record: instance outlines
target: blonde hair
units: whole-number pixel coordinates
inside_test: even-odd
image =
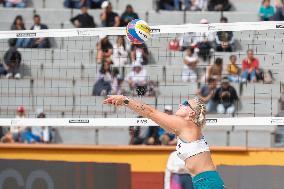
[[[196,114],[195,117],[193,121],[197,126],[203,128],[205,126],[206,122],[206,106],[203,100],[197,97],[194,98],[194,99],[196,103],[196,108],[195,106],[194,110]]]

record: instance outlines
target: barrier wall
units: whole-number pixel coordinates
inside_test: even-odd
[[[165,147],[161,146],[157,147],[153,146],[114,146],[74,145],[48,145],[36,144],[32,145],[24,144],[0,144],[0,159],[14,159],[37,160],[63,161],[80,162],[97,162],[120,163],[127,163],[131,165],[132,177],[132,189],[138,189],[143,188],[152,189],[163,189],[163,174],[166,164],[168,156],[175,148],[173,147]],[[284,149],[276,148],[252,148],[230,147],[211,147],[213,160],[216,165],[234,165],[238,166],[247,165],[267,165],[284,166]]]

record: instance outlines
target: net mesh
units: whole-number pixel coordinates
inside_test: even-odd
[[[273,82],[243,83],[231,83],[237,91],[240,100],[236,104],[235,116],[275,116],[280,110],[281,91],[283,47],[283,31],[279,29],[260,31],[234,31],[234,47],[232,52],[219,52],[212,50],[214,45],[216,32],[209,33],[213,36],[212,48],[204,57],[200,57],[196,68],[197,82],[183,81],[184,61],[187,51],[174,51],[169,48],[170,42],[180,43],[187,47],[187,42],[192,44],[195,38],[204,37],[202,32],[182,34],[180,31],[155,35],[146,43],[147,49],[147,65],[143,66],[147,73],[147,92],[142,96],[138,95],[136,89],[129,88],[127,76],[132,70],[131,64],[138,55],[133,55],[133,47],[126,41],[127,55],[122,59],[118,60],[119,51],[115,45],[118,37],[122,34],[118,30],[117,35],[108,36],[110,42],[113,46],[113,54],[110,58],[115,62],[125,62],[124,66],[111,65],[111,71],[116,70],[119,74],[120,89],[122,93],[142,101],[153,106],[162,111],[166,105],[170,105],[175,110],[181,101],[194,96],[200,87],[206,83],[209,68],[217,58],[223,59],[223,68],[221,77],[228,76],[227,67],[230,55],[235,55],[237,59],[237,65],[241,68],[243,59],[247,58],[247,50],[252,49],[255,57],[259,60],[263,73],[271,72],[274,78]],[[90,36],[70,37],[63,37],[47,38],[52,48],[18,48],[23,60],[19,69],[22,78],[18,80],[14,79],[5,79],[5,74],[0,80],[0,91],[1,95],[0,114],[1,118],[10,118],[15,117],[17,107],[23,104],[29,117],[35,117],[39,108],[44,110],[48,117],[53,118],[73,117],[80,118],[93,118],[100,117],[111,118],[136,117],[137,115],[125,108],[115,108],[101,104],[105,98],[104,93],[100,96],[92,96],[94,86],[100,77],[100,72],[102,65],[101,61],[108,61],[108,58],[101,60],[98,45],[104,36]],[[8,48],[8,39],[0,39],[0,51],[1,63],[4,63],[4,55]],[[20,36],[15,40],[19,41],[25,39]],[[218,116],[210,112],[209,116]],[[106,52],[106,49],[101,49]]]

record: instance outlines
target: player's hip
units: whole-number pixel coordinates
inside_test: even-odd
[[[192,178],[192,182],[193,182],[194,189],[209,189],[207,188],[216,189],[223,189],[225,188],[224,183],[222,179],[217,171],[207,171],[200,173],[196,175],[196,176]]]

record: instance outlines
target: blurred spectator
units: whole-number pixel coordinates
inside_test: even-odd
[[[203,85],[197,92],[197,96],[199,96],[206,104],[206,111],[210,113],[213,112],[217,111],[216,110],[217,105],[216,104],[213,100],[213,98],[215,94],[217,87],[217,80],[214,78],[212,77],[208,79],[208,84]]]
[[[32,48],[50,48],[50,42],[48,38],[33,38],[29,40],[31,41],[30,42],[29,46]],[[31,28],[31,30],[39,30],[48,29],[47,25],[41,23],[41,19],[39,15],[34,15],[34,24]]]
[[[188,32],[190,33],[186,33],[182,35],[179,41],[179,47],[181,51],[183,51],[190,47],[192,47],[193,41],[194,37],[195,39],[196,34],[192,32]]]
[[[52,140],[52,131],[51,127],[47,126],[42,126],[44,127],[33,127],[32,129],[32,133],[37,136],[40,136],[40,141],[44,143],[50,143]],[[36,112],[37,118],[46,118],[46,114],[44,112],[42,108],[38,108]]]
[[[99,71],[98,78],[98,79],[95,84],[93,88],[93,95],[96,96],[104,96],[110,94],[111,94],[112,86],[112,80],[110,64],[111,64],[111,60],[110,59],[106,59],[102,62],[101,67]]]
[[[17,142],[21,141],[21,133],[23,132],[24,128],[25,127],[15,126],[11,126],[10,128],[10,132],[13,137],[13,139],[16,143]],[[18,106],[16,112],[16,117],[17,119],[26,118],[26,111],[24,107],[25,106]]]
[[[234,48],[234,44],[235,42],[234,38],[233,33],[232,31],[219,31],[217,32],[216,33],[215,41],[216,47],[216,51],[223,52],[232,52]],[[228,19],[226,17],[222,17],[220,20],[221,23],[228,23]]]
[[[147,47],[146,44],[132,44],[131,47],[131,61],[134,62],[139,61],[142,65],[146,65],[148,64],[149,56],[149,52]]]
[[[158,0],[157,3],[157,5],[158,9],[167,10],[180,10],[180,0]]]
[[[106,0],[88,0],[87,5],[88,3],[89,8],[94,9],[100,9],[102,5],[102,3]]]
[[[115,95],[119,95],[123,94],[122,86],[123,80],[119,73],[119,72],[118,68],[113,68],[111,71],[111,94]]]
[[[114,66],[119,67],[126,65],[128,63],[128,59],[129,51],[128,53],[129,48],[128,48],[126,43],[125,40],[124,36],[118,36],[116,42],[113,46],[113,54],[112,58],[114,65]]]
[[[284,19],[284,7],[283,3],[284,5],[284,0],[277,0],[276,3],[275,7],[276,9],[275,15],[274,16],[274,20],[277,21],[283,21]]]
[[[206,9],[207,7],[207,1],[209,0],[191,0],[190,3],[190,10],[193,11],[201,11]]]
[[[128,142],[132,145],[137,145],[144,144],[146,136],[147,136],[148,129],[147,127],[131,126],[130,128],[129,126],[130,142]],[[138,118],[143,118],[143,116],[138,116]]]
[[[208,11],[230,11],[230,10],[232,6],[230,2],[228,1],[230,0],[208,0],[208,4],[207,7]]]
[[[131,5],[127,5],[125,10],[121,16],[120,25],[120,26],[125,27],[123,26],[127,26],[127,24],[131,21],[135,19],[138,19],[139,18],[137,13],[135,13],[132,6]]]
[[[214,35],[210,32],[197,32],[194,37],[192,46],[195,47],[197,53],[199,57],[203,59],[205,61],[209,60],[211,56],[211,52],[213,51],[212,43],[214,40]],[[207,24],[209,23],[207,19],[201,19],[200,22],[200,24]]]
[[[95,24],[93,16],[91,16],[88,14],[88,10],[87,6],[83,6],[79,9],[81,10],[81,14],[79,14],[76,16],[70,19],[71,22],[75,27],[80,28],[92,28],[96,27],[96,24]]]
[[[241,73],[241,69],[238,67],[237,62],[237,57],[235,55],[231,55],[229,59],[229,63],[227,68],[228,74],[228,79],[230,82],[234,82],[236,83],[240,81],[240,77],[239,74]]]
[[[222,77],[223,65],[223,59],[221,58],[216,58],[212,66],[211,64],[208,69],[207,76],[206,78],[216,78],[218,82],[219,81],[220,81]]]
[[[196,69],[198,61],[198,59],[194,54],[194,50],[193,48],[189,48],[186,50],[186,54],[183,61],[184,65],[182,73],[182,81],[185,82],[196,82],[197,80],[197,76]]]
[[[260,20],[263,21],[269,21],[273,20],[274,12],[275,14],[274,7],[270,5],[270,0],[263,0],[262,3],[262,4],[259,10]]]
[[[64,7],[68,8],[77,9],[81,8],[81,6],[86,5],[87,1],[88,0],[64,0]]]
[[[144,143],[147,145],[159,145],[161,144],[159,138],[159,133],[158,135],[159,129],[159,127],[155,126],[149,126],[147,132],[146,139],[145,137]]]
[[[5,7],[12,7],[21,8],[25,8],[26,6],[26,0],[4,0]]]
[[[14,143],[15,141],[14,142],[13,136],[11,132],[7,132],[2,138],[1,136],[0,142],[3,143]]]
[[[131,91],[136,91],[139,96],[142,95],[143,97],[147,91],[147,71],[143,67],[139,61],[135,61],[132,66],[132,70],[128,75],[126,80],[128,81],[129,87]]]
[[[104,37],[98,42],[96,46],[97,46],[97,63],[100,63],[106,59],[110,58],[112,56],[113,52],[113,46],[109,40],[107,36]]]
[[[21,134],[21,142],[24,143],[37,143],[41,142],[41,140],[40,136],[36,135],[32,132],[32,128],[31,127],[27,127],[23,130],[25,131]]]
[[[20,68],[22,59],[21,56],[20,52],[17,50],[16,45],[16,41],[12,39],[9,40],[9,45],[10,47],[8,51],[4,54],[4,66],[3,64],[6,74],[6,78],[10,78],[21,79]]]
[[[103,10],[103,11],[100,16],[101,21],[102,25],[102,27],[119,27],[120,25],[120,19],[118,14],[112,11],[112,4],[108,1],[104,1],[101,6]]]
[[[239,99],[236,91],[234,87],[230,85],[229,80],[226,78],[224,78],[220,87],[217,89],[213,99],[218,104],[217,107],[217,113],[221,114],[225,114],[233,115],[235,112],[235,104],[238,100]]]
[[[242,63],[242,82],[246,82],[248,79],[251,82],[257,82],[257,77],[260,73],[259,66],[259,61],[258,59],[254,57],[254,54],[252,49],[248,49],[250,50],[247,50],[247,58],[244,59]]]
[[[192,179],[188,172],[188,171],[185,166],[185,162],[178,157],[176,151],[175,151],[170,154],[170,155],[167,162],[167,165],[165,173],[164,182],[164,189],[194,189],[193,186]]]
[[[159,11],[159,9],[166,10],[188,10],[190,6],[191,2],[191,1],[195,1],[193,0],[158,0],[157,3],[157,7]]]
[[[159,137],[159,139],[162,145],[176,145],[177,142],[176,139],[175,135],[171,133],[166,132],[163,128],[159,127],[158,133]],[[172,106],[168,105],[167,104],[164,108],[164,113],[168,114],[169,115],[173,115],[173,113]]]
[[[11,30],[26,30],[25,25],[23,19],[21,15],[18,15],[14,20],[13,24],[11,26]],[[25,38],[18,38],[13,40],[16,40],[16,47],[20,48],[24,48],[28,47],[29,43],[29,39]]]

